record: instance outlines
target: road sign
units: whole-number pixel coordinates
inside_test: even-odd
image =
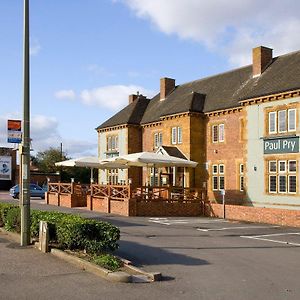
[[[21,143],[22,141],[21,121],[22,120],[8,120],[7,129],[8,127],[8,143]]]

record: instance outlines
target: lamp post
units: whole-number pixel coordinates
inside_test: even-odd
[[[30,192],[29,188],[30,178],[30,87],[29,64],[29,0],[24,0],[24,33],[23,40],[24,38],[23,59],[23,94],[23,132],[21,150],[21,174],[22,178],[21,191],[21,199],[20,203],[21,213],[21,246],[26,246],[30,244]]]

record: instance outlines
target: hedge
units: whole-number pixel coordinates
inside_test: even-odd
[[[45,221],[48,223],[49,229],[50,242],[57,244],[61,249],[80,250],[85,250],[87,253],[96,254],[100,253],[106,250],[114,250],[118,248],[118,241],[120,237],[120,229],[109,223],[90,219],[86,219],[76,215],[67,214],[59,212],[51,212],[35,210],[31,210],[31,238],[38,238],[39,232],[39,225],[40,221]],[[20,232],[20,207],[8,204],[0,203],[0,226],[4,226],[6,230]]]

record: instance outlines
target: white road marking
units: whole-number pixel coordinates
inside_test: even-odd
[[[267,226],[269,227],[263,226],[239,226],[237,227],[232,227],[216,228],[205,229],[203,228],[197,228],[197,230],[206,232],[211,231],[221,231],[235,229],[253,229],[262,228],[266,229],[273,228],[277,228],[281,226]]]
[[[170,219],[162,217],[152,217],[147,221],[164,225],[183,224],[206,224],[218,222],[229,222],[229,221],[221,219],[209,219],[205,220],[199,219]]]
[[[288,245],[299,246],[300,246],[300,244],[298,243],[289,242],[277,240],[269,239],[265,237],[269,237],[276,236],[293,235],[300,235],[300,233],[296,233],[292,232],[293,233],[287,233],[269,234],[265,235],[249,236],[240,236],[241,238],[245,238],[259,240],[271,242]]]

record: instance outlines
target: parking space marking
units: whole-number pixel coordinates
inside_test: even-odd
[[[237,227],[232,227],[216,228],[212,228],[208,229],[202,228],[197,228],[198,231],[202,231],[206,232],[211,231],[222,231],[234,229],[262,229],[277,228],[281,226],[267,226],[269,227],[263,226],[235,226]]]
[[[289,233],[285,233],[269,234],[253,236],[240,236],[241,238],[245,238],[259,240],[271,242],[288,245],[299,246],[300,248],[300,244],[299,243],[289,242],[266,238],[269,237],[281,236],[296,235],[300,235],[300,232],[291,232]]]
[[[153,217],[148,219],[149,222],[160,224],[170,226],[168,225],[189,224],[198,224],[196,223],[206,224],[220,222],[228,222],[227,220],[219,219],[215,219],[211,220],[211,219],[206,220],[196,219],[170,219],[163,217]]]

